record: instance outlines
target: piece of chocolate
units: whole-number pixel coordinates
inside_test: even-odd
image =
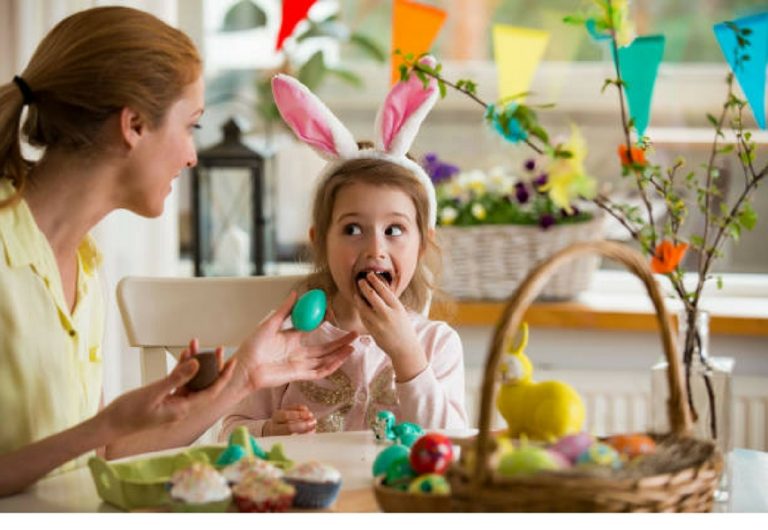
[[[199,391],[208,387],[214,383],[218,377],[219,373],[219,369],[215,351],[203,351],[196,354],[194,357],[199,363],[199,370],[195,375],[185,386],[191,391]]]

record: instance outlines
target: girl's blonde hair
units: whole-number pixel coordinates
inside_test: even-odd
[[[69,16],[53,28],[39,44],[27,67],[20,76],[34,94],[20,132],[32,146],[45,149],[60,148],[88,155],[103,147],[98,134],[107,118],[128,106],[138,112],[154,128],[161,126],[168,109],[181,95],[185,87],[196,80],[202,72],[202,62],[195,46],[189,37],[150,14],[136,9],[112,6],[89,9]],[[32,164],[21,155],[19,131],[25,101],[18,86],[13,82],[0,86],[0,179],[10,179],[17,193],[0,203],[0,207],[9,206],[18,201],[27,182],[27,174]]]
[[[375,158],[359,158],[345,161],[330,175],[320,182],[315,194],[312,213],[312,221],[315,236],[311,245],[312,255],[315,271],[308,277],[307,284],[308,288],[321,288],[332,296],[338,289],[334,282],[329,269],[327,250],[327,240],[336,198],[341,189],[354,183],[363,183],[376,186],[391,187],[402,191],[408,195],[414,203],[421,244],[421,254],[412,280],[400,297],[401,302],[410,309],[420,312],[426,307],[438,282],[441,269],[441,253],[429,228],[429,200],[423,185],[406,167],[384,160]]]

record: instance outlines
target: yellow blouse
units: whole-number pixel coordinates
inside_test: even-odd
[[[77,300],[73,313],[68,309],[56,260],[47,239],[39,229],[26,203],[22,200],[13,207],[0,209],[0,425],[0,455],[64,430],[94,415],[98,410],[102,387],[102,364],[100,348],[103,334],[104,312],[103,298],[97,272],[102,257],[89,235],[78,248]],[[14,190],[6,179],[0,179],[0,199],[10,196]],[[60,471],[83,465],[90,454],[59,467]]]

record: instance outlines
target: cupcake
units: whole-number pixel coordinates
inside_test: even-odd
[[[189,467],[178,471],[173,474],[170,481],[171,485],[170,492],[173,508],[177,511],[206,512],[223,512],[227,510],[231,501],[231,492],[223,476],[216,471],[213,467],[205,463],[196,462]]]
[[[285,473],[285,480],[296,488],[296,496],[294,500],[294,506],[301,508],[326,508],[332,504],[337,497],[341,484],[341,473],[331,466],[314,461],[298,465]]]
[[[282,512],[291,507],[296,491],[294,487],[280,479],[268,478],[261,478],[251,475],[232,487],[232,493],[235,504],[240,512]]]
[[[236,462],[225,467],[220,471],[229,484],[236,484],[248,478],[264,478],[279,479],[283,477],[283,471],[274,465],[264,460],[252,457],[245,457]]]

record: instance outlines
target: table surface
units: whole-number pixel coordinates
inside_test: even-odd
[[[338,499],[331,511],[344,512],[376,512],[378,508],[373,495],[371,470],[374,459],[383,446],[377,445],[371,431],[317,434],[275,437],[259,440],[266,448],[277,442],[283,443],[287,455],[295,461],[317,460],[333,465],[339,469],[343,478],[342,489]],[[23,493],[0,499],[0,512],[112,512],[119,511],[114,507],[101,501],[98,496],[88,468],[79,469],[44,479]],[[737,448],[731,455],[732,490],[729,502],[717,505],[716,511],[739,512],[768,512],[768,453]],[[469,433],[447,432],[454,437]]]

